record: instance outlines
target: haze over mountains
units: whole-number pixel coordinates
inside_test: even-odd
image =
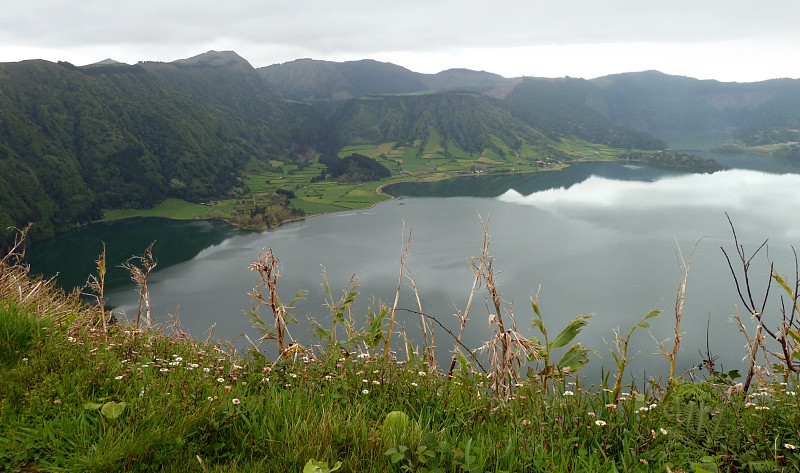
[[[170,196],[195,201],[226,195],[241,185],[240,174],[249,166],[272,161],[304,162],[321,153],[333,153],[352,143],[423,142],[435,135],[456,149],[477,158],[486,150],[522,152],[523,148],[548,156],[557,156],[561,139],[574,138],[617,148],[651,150],[666,148],[679,136],[713,137],[718,144],[736,138],[750,144],[795,140],[800,123],[800,80],[784,79],[753,83],[726,83],[665,75],[655,71],[614,75],[591,80],[568,78],[506,78],[487,72],[453,69],[434,74],[420,74],[396,65],[368,60],[339,63],[306,59],[256,69],[234,52],[210,52],[170,63],[146,62],[129,65],[110,60],[83,67],[37,60],[0,64],[0,242],[10,238],[8,227],[34,221],[33,238],[42,238],[101,217],[103,208],[150,206]]]

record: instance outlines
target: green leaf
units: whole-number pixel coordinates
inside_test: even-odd
[[[592,317],[591,313],[590,315],[580,315],[571,320],[553,342],[551,342],[548,348],[550,350],[564,346],[567,344],[581,331],[584,326],[588,325],[588,319]]]
[[[89,410],[97,410],[99,409],[104,405],[99,403],[88,402],[83,405],[84,409]]]
[[[315,335],[321,339],[325,340],[330,339],[331,334],[330,330],[325,329],[325,328],[318,324],[312,329],[312,335]]]
[[[654,309],[642,318],[634,327],[649,329],[650,325],[644,321],[660,316],[661,314],[661,310]]]
[[[569,367],[571,372],[577,371],[585,366],[589,362],[588,353],[593,351],[583,347],[581,343],[577,343],[570,347],[570,348],[562,357],[558,364],[558,366],[562,368]]]
[[[109,419],[114,419],[120,416],[123,412],[127,404],[124,402],[118,403],[114,401],[104,403],[100,411],[103,416]]]
[[[328,473],[333,472],[341,468],[342,464],[342,461],[337,461],[333,468],[329,468],[327,462],[323,461],[318,461],[310,458],[303,468],[303,473]]]

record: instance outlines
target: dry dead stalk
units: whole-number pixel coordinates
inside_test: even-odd
[[[287,307],[280,303],[277,292],[277,282],[279,278],[278,261],[274,256],[271,247],[265,253],[262,248],[259,252],[258,260],[250,264],[250,271],[258,271],[259,283],[249,294],[252,298],[252,315],[257,316],[259,307],[263,305],[271,309],[274,319],[274,332],[265,327],[261,327],[264,334],[258,341],[269,339],[276,340],[282,356],[286,358],[291,357],[286,343],[287,329]],[[263,286],[267,291],[267,297],[260,291]]]
[[[139,329],[141,316],[144,309],[146,329],[150,329],[152,326],[150,303],[150,298],[148,286],[148,279],[151,272],[156,267],[157,263],[152,253],[152,249],[155,242],[152,242],[141,256],[134,256],[120,266],[128,271],[131,277],[132,281],[136,283],[139,294],[139,302],[136,320],[136,328]],[[136,260],[142,266],[140,267],[135,264]]]
[[[395,298],[391,313],[389,324],[387,331],[384,347],[384,358],[388,359],[390,343],[398,304],[407,257],[408,257],[412,231],[409,230],[408,239],[404,244],[405,238],[405,221],[403,225],[401,244],[400,271]]]
[[[507,315],[511,324],[511,329],[507,328],[503,316],[503,305],[510,306],[501,297],[497,287],[496,273],[493,268],[493,258],[488,254],[489,240],[488,225],[481,220],[484,234],[484,240],[483,249],[478,261],[483,261],[483,271],[479,273],[489,294],[489,299],[485,300],[487,310],[489,317],[489,324],[494,335],[491,339],[484,343],[478,351],[487,351],[490,362],[489,376],[493,386],[493,395],[507,401],[512,395],[512,383],[519,382],[519,372],[522,358],[537,357],[539,346],[517,331],[513,311],[509,308]],[[491,299],[492,308],[488,305]]]

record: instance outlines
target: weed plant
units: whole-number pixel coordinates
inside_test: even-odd
[[[580,318],[553,341],[507,359],[545,366],[526,378],[505,376],[491,368],[485,371],[457,352],[455,369],[444,371],[410,349],[406,354],[379,351],[381,341],[388,338],[388,307],[377,309],[371,323],[358,330],[347,314],[356,289],[349,285],[341,305],[331,299],[331,311],[345,328],[348,341],[338,340],[332,319],[319,335],[322,345],[305,347],[287,339],[281,355],[271,360],[253,350],[245,355],[226,345],[193,340],[176,327],[136,327],[104,322],[93,307],[58,292],[51,284],[33,282],[18,263],[5,258],[0,266],[0,435],[0,471],[115,471],[250,472],[425,472],[696,471],[800,471],[800,419],[796,372],[789,370],[749,391],[733,390],[733,373],[715,373],[707,383],[680,379],[665,388],[652,381],[640,386],[625,385],[608,373],[600,385],[584,385],[567,364],[558,365],[548,351],[566,345],[586,318]],[[491,333],[499,347],[504,335],[494,326]],[[28,290],[34,285],[39,292],[34,302]],[[533,316],[545,328],[540,312]],[[519,335],[505,332],[512,342]]]

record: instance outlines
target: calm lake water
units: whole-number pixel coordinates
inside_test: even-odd
[[[800,195],[800,177],[796,169],[766,157],[720,157],[724,164],[741,168],[708,175],[685,175],[618,163],[583,163],[558,172],[450,181],[422,188],[396,187],[392,190],[406,195],[365,210],[318,216],[262,233],[244,232],[216,222],[177,222],[154,219],[138,219],[93,225],[32,247],[27,254],[33,270],[50,276],[60,271],[59,281],[69,288],[86,279],[104,240],[113,266],[142,251],[152,240],[159,265],[150,282],[154,316],[163,322],[169,314],[179,314],[183,329],[202,339],[214,323],[214,337],[231,340],[242,334],[258,337],[243,312],[251,307],[249,292],[258,280],[248,267],[262,248],[271,247],[281,263],[279,293],[286,304],[300,288],[310,292],[294,311],[300,323],[289,328],[302,343],[309,343],[308,315],[326,324],[321,270],[325,267],[335,296],[339,296],[353,273],[362,285],[354,316],[363,321],[373,299],[392,304],[397,283],[403,228],[413,231],[408,266],[416,281],[425,311],[455,329],[454,306],[465,307],[473,277],[466,260],[481,251],[482,231],[478,213],[488,224],[501,295],[512,305],[520,331],[532,335],[530,299],[537,294],[549,332],[556,333],[577,314],[595,314],[578,340],[598,351],[585,373],[589,376],[613,365],[604,341],[612,342],[616,326],[625,331],[654,307],[665,311],[653,324],[653,338],[668,340],[674,331],[672,315],[680,274],[676,248],[688,258],[695,244],[682,326],[685,336],[678,361],[683,370],[699,363],[706,348],[706,326],[710,324],[709,347],[724,369],[741,368],[745,341],[729,319],[740,304],[721,246],[733,255],[735,250],[726,211],[734,223],[740,242],[749,253],[769,238],[769,251],[752,262],[755,294],[760,294],[769,276],[768,256],[783,275],[795,273],[791,246],[800,242],[800,220],[795,217]],[[653,355],[657,347],[646,330],[634,334],[632,352],[642,351],[630,369],[637,379],[666,372],[667,359]],[[108,301],[134,318],[139,298],[133,284],[120,271],[109,282]],[[490,335],[482,292],[471,312],[466,344],[475,348]],[[417,344],[421,343],[415,314],[399,312],[400,322]],[[441,358],[454,347],[450,337],[440,329],[435,338]],[[405,283],[399,307],[417,309],[412,292]],[[776,298],[767,306],[773,324],[778,325]]]

